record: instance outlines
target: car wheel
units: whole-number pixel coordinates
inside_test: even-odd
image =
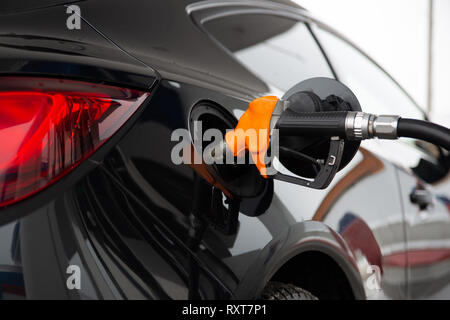
[[[318,298],[313,295],[309,292],[303,289],[292,284],[287,284],[279,282],[269,282],[264,289],[262,293],[260,298],[263,300],[318,300]]]

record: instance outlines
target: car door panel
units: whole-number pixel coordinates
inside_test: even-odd
[[[446,172],[439,166],[438,153],[436,149],[434,155],[428,150],[432,148],[412,139],[402,139],[398,141],[365,141],[362,145],[394,164],[399,187],[399,193],[396,202],[401,203],[404,219],[404,228],[403,233],[406,241],[405,245],[387,258],[389,264],[398,268],[404,268],[407,276],[405,287],[407,298],[414,298],[443,297],[448,293],[448,275],[446,271],[448,262],[447,256],[449,243],[448,234],[448,209],[433,188],[423,181],[441,181]],[[386,73],[372,61],[368,57],[342,40],[317,27],[315,31],[335,66],[336,71],[341,80],[352,88],[362,104],[363,108],[367,105],[368,111],[378,114],[398,114],[403,117],[423,119],[424,114],[401,87]],[[445,193],[440,192],[442,199],[448,199]],[[438,172],[442,172],[440,178]],[[425,162],[429,167],[424,166]]]

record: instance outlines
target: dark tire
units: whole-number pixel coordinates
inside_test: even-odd
[[[259,299],[266,300],[318,300],[318,298],[313,295],[309,292],[301,288],[291,284],[287,284],[278,282],[269,282],[264,289]]]

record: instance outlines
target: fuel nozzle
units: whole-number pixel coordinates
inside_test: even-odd
[[[210,154],[215,162],[220,162],[227,158],[227,154],[231,154],[235,157],[239,158],[244,156],[248,151],[251,155],[252,159],[262,175],[266,177],[266,168],[263,160],[270,144],[270,138],[274,128],[279,118],[286,109],[289,102],[278,98],[274,96],[264,96],[254,100],[250,103],[248,108],[240,119],[237,126],[232,130],[227,132],[224,139],[218,145],[211,149]]]
[[[319,113],[341,110],[360,110],[359,105],[345,101],[336,94],[342,91],[335,90],[322,98],[309,90],[296,90],[293,94],[284,96],[280,99],[274,96],[268,96],[257,98],[250,103],[248,108],[239,120],[237,126],[232,130],[227,132],[223,140],[206,152],[216,163],[221,163],[230,156],[240,158],[249,153],[261,175],[266,178],[271,177],[281,180],[292,182],[314,188],[322,188],[326,187],[335,173],[345,165],[346,161],[341,162],[344,144],[343,140],[338,137],[321,136],[309,137],[289,133],[292,128],[288,127],[291,120],[296,119],[296,113],[301,112]],[[279,154],[279,161],[294,174],[308,178],[315,177],[312,181],[290,176],[274,170],[269,173],[266,167],[266,160],[265,156],[269,147],[273,148],[271,154]],[[280,132],[280,144],[275,146],[279,150],[274,152],[273,138],[276,131]],[[359,144],[352,143],[347,149],[349,159],[356,151]],[[279,128],[280,123],[286,124],[281,132]],[[334,80],[325,79],[335,84]],[[270,169],[274,169],[272,162]],[[337,87],[341,89],[342,84]],[[313,173],[311,174],[311,164]]]
[[[288,109],[280,118],[275,127],[280,130],[280,134],[311,137],[318,136],[337,136],[349,140],[360,140],[376,138],[385,139],[398,139],[397,128],[400,117],[395,115],[378,115],[362,112],[346,111],[324,112],[307,112],[299,113]]]
[[[277,179],[319,189],[327,187],[338,170],[342,169],[354,156],[358,149],[361,140],[374,138],[385,139],[396,139],[400,137],[410,137],[427,141],[450,150],[450,129],[425,121],[410,119],[403,119],[395,115],[376,115],[362,112],[356,97],[347,87],[335,80],[324,78],[313,78],[300,83],[288,91],[281,100],[273,96],[261,97],[250,102],[248,109],[242,116],[235,129],[226,133],[225,138],[211,153],[212,158],[221,159],[229,153],[236,157],[242,157],[248,151],[262,176],[268,177],[263,159],[269,147],[274,130],[278,130],[280,141],[280,162],[295,175],[289,175],[278,172],[272,176]]]

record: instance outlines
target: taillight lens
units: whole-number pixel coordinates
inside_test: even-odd
[[[0,79],[0,207],[16,202],[46,187],[67,173],[90,155],[118,130],[135,111],[149,94],[144,92],[105,85],[65,80],[37,78],[8,77]]]

